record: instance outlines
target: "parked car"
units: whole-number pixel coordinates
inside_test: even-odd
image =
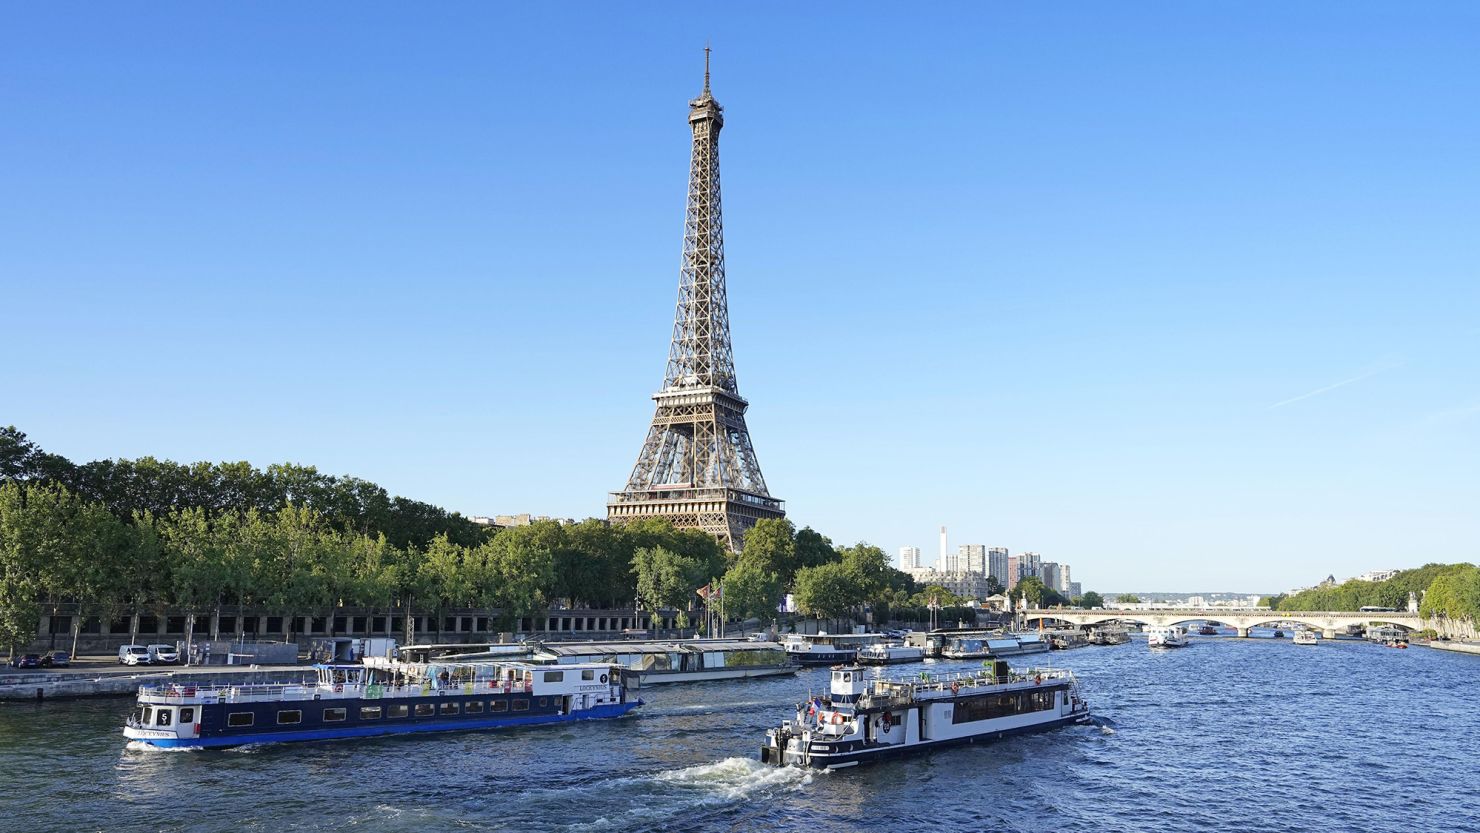
[[[42,663],[40,654],[29,653],[17,655],[10,660],[10,667],[19,669],[28,668],[40,668]]]
[[[70,667],[71,654],[65,651],[56,650],[48,653],[41,657],[41,665],[44,667]]]
[[[152,664],[155,660],[147,647],[142,645],[124,645],[119,648],[118,655],[119,664],[130,665]]]
[[[178,662],[180,657],[177,649],[174,645],[162,644],[149,644],[147,649],[154,663],[169,664],[174,664]]]

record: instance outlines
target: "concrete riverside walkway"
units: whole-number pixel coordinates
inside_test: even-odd
[[[316,678],[312,667],[297,665],[243,666],[87,667],[96,663],[85,663],[82,667],[63,670],[26,671],[0,671],[0,700],[29,700],[70,697],[132,695],[144,684],[238,684],[276,682],[299,682]]]
[[[1480,655],[1480,643],[1455,641],[1455,640],[1433,640],[1421,643],[1426,647],[1442,650],[1465,653]]]

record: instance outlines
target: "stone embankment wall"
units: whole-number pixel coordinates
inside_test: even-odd
[[[1475,621],[1467,619],[1452,619],[1443,616],[1425,617],[1422,621],[1426,628],[1430,628],[1440,635],[1451,639],[1470,640],[1480,640],[1480,629]]]

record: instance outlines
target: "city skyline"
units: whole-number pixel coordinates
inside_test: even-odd
[[[29,348],[6,368],[0,420],[71,460],[125,457],[306,463],[465,513],[603,517],[607,493],[623,481],[664,369],[690,136],[682,121],[712,39],[715,89],[726,105],[725,194],[733,343],[767,480],[798,525],[888,551],[929,542],[945,517],[957,541],[1029,541],[1089,589],[1274,591],[1368,570],[1477,558],[1480,424],[1480,259],[1467,228],[1480,203],[1480,117],[1468,105],[1480,88],[1469,39],[1480,13],[1465,4],[1434,4],[1391,16],[1378,7],[1269,6],[1245,18],[1212,8],[1077,9],[955,7],[923,17],[890,7],[790,11],[786,28],[734,11],[451,7],[434,11],[302,9],[290,28],[264,9],[14,9],[15,30],[36,33],[7,49],[0,144],[9,154],[0,283],[12,303],[11,341]]]

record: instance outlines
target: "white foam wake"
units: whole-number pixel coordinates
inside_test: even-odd
[[[811,783],[813,772],[802,768],[769,766],[751,758],[731,757],[716,762],[661,772],[654,777],[657,781],[710,794],[719,799],[730,801],[745,799],[756,791],[782,790],[794,790]]]

